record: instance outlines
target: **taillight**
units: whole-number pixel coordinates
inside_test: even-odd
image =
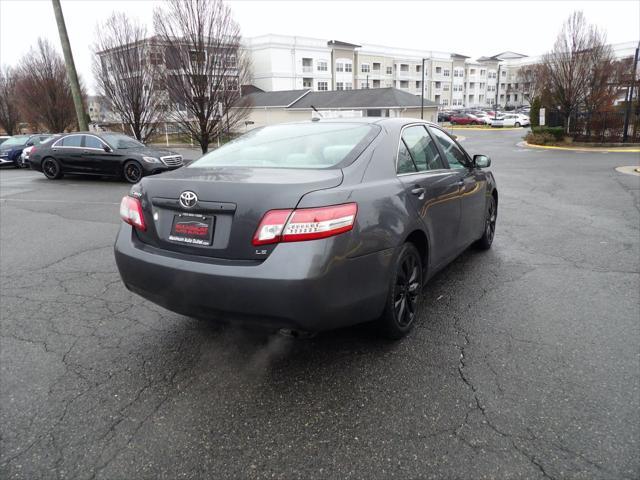
[[[253,246],[282,242],[292,242],[325,238],[352,230],[357,210],[357,203],[339,205],[315,208],[308,208],[292,210],[276,210],[268,211],[264,216],[253,237]]]
[[[137,199],[126,195],[122,200],[120,206],[120,215],[123,221],[142,231],[146,231],[146,226],[140,201]]]

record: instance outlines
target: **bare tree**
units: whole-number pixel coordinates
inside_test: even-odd
[[[26,121],[34,125],[39,125],[52,132],[62,132],[78,124],[76,113],[64,62],[61,56],[46,39],[38,39],[37,48],[31,50],[23,57],[18,66],[19,78],[16,88],[17,94],[20,100],[20,109]]]
[[[8,66],[0,70],[0,125],[8,135],[13,135],[18,132],[19,122],[19,112],[16,93],[17,77],[17,72]]]
[[[520,68],[518,72],[518,77],[523,84],[524,94],[525,99],[530,103],[532,102],[534,98],[540,98],[544,96],[545,92],[548,88],[548,79],[546,75],[546,71],[544,65],[540,64],[532,64]]]
[[[97,38],[94,48],[93,74],[97,84],[98,93],[104,98],[110,107],[120,118],[122,123],[128,126],[138,140],[145,142],[152,136],[157,124],[161,100],[158,89],[159,81],[157,64],[160,64],[161,54],[147,37],[146,28],[138,22],[130,20],[124,13],[114,13],[98,30]]]
[[[228,131],[247,111],[241,99],[241,83],[245,78],[247,65],[240,52],[240,28],[232,16],[231,10],[220,0],[168,0],[163,8],[157,8],[154,12],[154,23],[156,32],[165,48],[166,74],[166,85],[168,100],[172,105],[167,111],[168,118],[174,121],[198,142],[203,153],[207,152],[209,143],[224,131]]]
[[[586,101],[589,96],[590,89],[594,87],[591,83],[591,76],[594,72],[595,64],[606,52],[604,35],[600,33],[595,26],[587,24],[582,12],[574,12],[564,24],[551,52],[547,53],[543,58],[542,64],[549,83],[549,97],[553,106],[558,108],[564,118],[565,130],[569,130],[571,118]]]

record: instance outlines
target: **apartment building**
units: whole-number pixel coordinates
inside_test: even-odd
[[[335,90],[335,74],[332,59],[332,51],[326,40],[295,36],[274,35],[270,34],[246,39],[243,46],[250,54],[253,84],[263,90],[268,91],[310,89],[317,91]]]
[[[529,101],[529,85],[519,77],[521,69],[540,62],[541,56],[528,56],[508,50],[492,56],[484,56],[474,60],[462,54],[364,44],[360,45],[342,41],[278,35],[266,35],[245,40],[245,46],[253,63],[253,84],[266,91],[308,88],[314,91],[383,88],[394,87],[411,94],[420,95],[424,92],[425,99],[447,108],[489,107],[497,104],[503,107],[527,105]],[[636,42],[612,45],[616,58],[633,56]]]

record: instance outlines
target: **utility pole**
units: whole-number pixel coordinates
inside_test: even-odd
[[[424,117],[424,97],[425,83],[424,85],[425,79],[425,58],[422,58],[422,62],[421,71],[422,75],[421,88],[421,119],[425,118]]]
[[[628,139],[628,135],[629,119],[631,111],[631,106],[633,102],[633,94],[634,90],[637,67],[639,55],[640,45],[640,41],[635,51],[634,62],[631,83],[629,91],[629,97],[626,105],[624,122],[623,135],[623,143],[626,143]]]
[[[494,119],[497,119],[497,114],[499,103],[500,87],[499,89],[500,81],[500,74],[501,66],[502,65],[498,64],[497,79],[495,101],[496,99],[496,105],[494,113]]]
[[[60,4],[60,0],[52,0],[53,7],[55,15],[64,56],[67,74],[70,85],[80,131],[87,131],[88,129],[78,78],[69,41],[62,10]]]

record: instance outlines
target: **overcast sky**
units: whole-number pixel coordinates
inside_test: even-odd
[[[563,21],[575,10],[582,10],[590,23],[595,23],[606,32],[609,43],[615,43],[638,40],[640,36],[640,0],[616,1],[408,1],[241,1],[229,1],[245,37],[274,33],[342,40],[353,43],[363,43],[460,53],[474,58],[510,50],[529,55],[539,55],[550,49]],[[77,68],[91,91],[93,86],[90,70],[94,33],[100,22],[114,11],[123,11],[147,24],[151,32],[153,9],[162,1],[142,0],[62,0],[62,6]],[[59,48],[59,38],[50,0],[0,0],[0,64],[15,64],[41,36],[50,39]]]

